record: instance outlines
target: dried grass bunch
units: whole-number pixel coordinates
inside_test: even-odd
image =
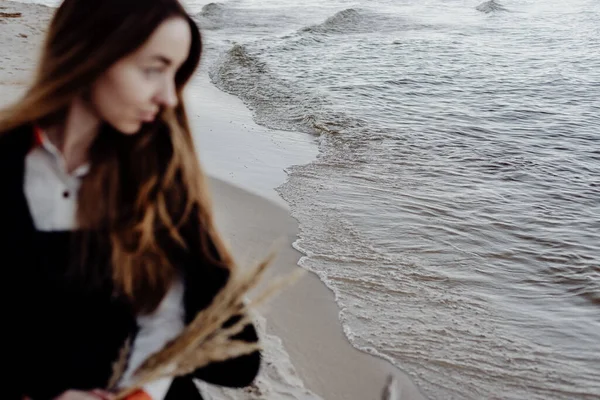
[[[268,300],[285,287],[296,281],[306,270],[299,269],[285,277],[274,279],[254,299],[248,300],[249,292],[258,286],[265,272],[273,259],[273,255],[245,273],[238,268],[234,268],[226,284],[215,297],[210,305],[199,313],[180,335],[165,345],[163,349],[149,357],[134,373],[132,386],[124,388],[116,388],[125,369],[132,341],[127,341],[121,350],[119,358],[113,365],[113,375],[109,383],[109,390],[117,390],[117,400],[125,399],[145,385],[161,378],[187,375],[197,369],[213,363],[250,354],[260,349],[260,343],[251,343],[231,338],[243,330],[250,321],[251,311]],[[224,323],[235,317],[241,318],[234,324],[224,329]]]

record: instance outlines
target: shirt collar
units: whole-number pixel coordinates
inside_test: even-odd
[[[66,163],[62,154],[58,148],[50,141],[43,129],[36,124],[34,127],[34,131],[33,148],[40,148],[44,149],[48,153],[49,153],[61,168],[66,172]],[[86,163],[73,170],[70,175],[77,177],[82,177],[86,175],[89,171],[90,167],[89,163]]]

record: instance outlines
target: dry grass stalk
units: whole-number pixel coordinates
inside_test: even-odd
[[[249,315],[251,310],[257,307],[272,297],[284,287],[296,281],[305,271],[300,269],[289,275],[275,280],[253,300],[246,303],[245,299],[250,291],[258,286],[273,257],[272,256],[244,274],[235,268],[226,284],[216,296],[208,307],[200,312],[179,336],[170,342],[161,350],[150,357],[138,368],[133,377],[134,383],[117,393],[117,400],[124,399],[146,384],[161,378],[186,375],[197,369],[213,363],[250,354],[260,349],[260,343],[250,343],[230,338],[242,331],[251,321]],[[224,329],[223,324],[234,317],[239,317],[238,322]]]
[[[113,372],[108,384],[108,389],[111,390],[115,389],[119,381],[125,372],[128,364],[128,360],[131,349],[132,338],[128,337],[123,346],[120,350],[118,358],[112,365],[112,370]]]

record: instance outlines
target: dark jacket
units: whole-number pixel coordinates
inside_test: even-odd
[[[36,400],[52,399],[67,389],[82,389],[105,388],[112,373],[112,364],[126,338],[137,331],[136,318],[127,301],[113,294],[112,282],[108,278],[105,284],[92,287],[86,285],[85,280],[67,274],[76,231],[42,232],[36,230],[23,190],[24,160],[32,145],[33,135],[31,127],[24,127],[0,135],[0,246],[2,278],[2,322],[6,335],[4,365],[11,371],[3,376],[2,398],[20,400],[25,394]],[[184,278],[184,296],[185,322],[189,323],[199,311],[207,307],[228,278],[228,270],[204,262],[190,245],[191,250],[173,252],[172,256]],[[193,377],[218,385],[243,388],[252,382],[260,368],[260,353],[256,352],[251,355],[209,365],[194,372]],[[191,382],[192,375],[175,380],[166,399],[200,398]],[[95,265],[108,265],[108,253],[90,251],[89,256]],[[254,326],[248,325],[238,338],[253,342],[258,340]],[[199,243],[192,237],[183,237],[190,243]]]

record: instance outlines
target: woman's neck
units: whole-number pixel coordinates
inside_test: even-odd
[[[68,112],[64,123],[58,126],[51,127],[46,133],[49,139],[63,155],[66,165],[67,171],[70,173],[88,161],[88,153],[91,146],[98,133],[100,124],[100,120],[82,100],[75,100],[72,104]]]

